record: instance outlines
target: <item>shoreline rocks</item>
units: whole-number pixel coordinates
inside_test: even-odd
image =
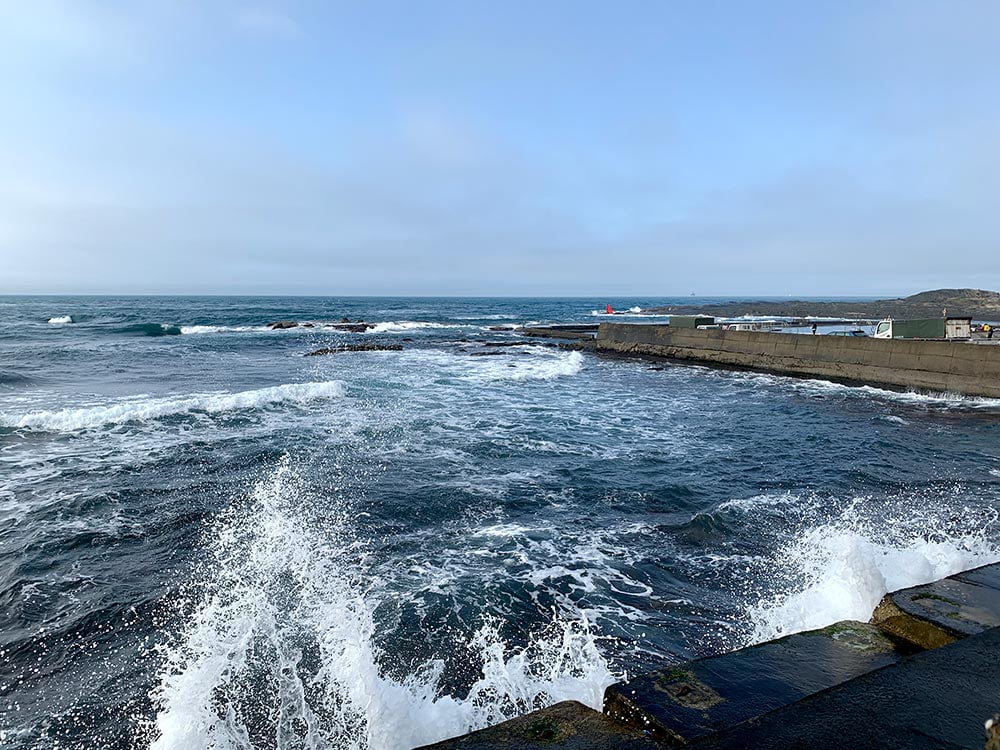
[[[305,357],[318,356],[348,352],[371,351],[400,351],[404,349],[401,344],[347,344],[341,346],[321,348],[304,354]]]
[[[376,324],[363,321],[352,322],[345,318],[338,322],[302,322],[287,320],[269,322],[265,326],[272,330],[285,330],[299,327],[316,329],[317,328],[325,328],[342,331],[358,333],[364,333],[374,328]]]

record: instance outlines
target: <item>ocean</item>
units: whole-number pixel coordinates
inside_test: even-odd
[[[478,728],[557,701],[573,698],[599,708],[604,687],[623,676],[845,619],[867,619],[883,593],[1000,559],[1000,401],[894,391],[569,351],[501,329],[528,323],[604,320],[594,310],[692,302],[686,299],[515,299],[164,297],[0,297],[0,745],[11,748],[310,748],[405,749]],[[336,321],[344,317],[378,322],[368,334],[317,327],[270,331],[271,320]],[[302,356],[316,349],[354,343],[402,344],[403,349]]]

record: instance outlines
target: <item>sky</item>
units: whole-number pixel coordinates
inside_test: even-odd
[[[896,1],[534,0],[251,2],[236,0],[0,0],[0,293],[89,293],[411,295],[900,295],[940,287],[1000,288],[1000,6],[996,0]]]

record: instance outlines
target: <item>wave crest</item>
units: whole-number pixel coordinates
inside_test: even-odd
[[[180,333],[187,335],[213,333],[260,332],[270,332],[274,330],[266,326],[240,326],[218,325],[192,325],[188,326],[179,326]]]
[[[981,528],[953,532],[915,533],[889,540],[851,523],[837,522],[813,527],[776,556],[799,583],[790,590],[764,598],[749,609],[753,631],[749,642],[757,643],[797,632],[824,627],[841,620],[867,621],[883,596],[889,592],[934,581],[969,569],[1000,561],[1000,549],[995,540],[996,512],[983,520]]]
[[[461,328],[461,325],[420,321],[389,321],[376,324],[365,333],[405,333],[428,329],[438,329]]]
[[[157,337],[175,335],[181,335],[181,328],[175,325],[160,323],[139,323],[126,326],[115,330],[116,333],[128,335]]]
[[[288,384],[234,393],[202,394],[176,399],[167,398],[135,399],[103,406],[33,412],[19,416],[0,414],[0,426],[51,432],[66,432],[97,428],[108,425],[145,421],[197,412],[212,414],[230,411],[260,408],[285,403],[302,404],[317,400],[342,396],[344,391],[342,381],[328,381],[294,384]]]
[[[586,621],[558,622],[523,649],[510,649],[489,622],[457,648],[467,648],[470,662],[481,665],[481,674],[465,698],[442,694],[443,661],[431,660],[399,680],[385,673],[375,617],[379,597],[351,524],[353,515],[348,501],[312,497],[286,457],[272,475],[258,482],[244,502],[233,504],[203,536],[211,555],[190,620],[177,642],[169,648],[153,699],[159,710],[152,728],[152,750],[181,750],[211,747],[335,747],[362,750],[401,750],[454,736],[560,700],[575,699],[600,708],[604,688],[614,680]],[[310,508],[323,507],[321,527]]]

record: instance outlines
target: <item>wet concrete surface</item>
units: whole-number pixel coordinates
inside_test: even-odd
[[[965,637],[983,632],[987,629],[1000,626],[1000,565],[991,565],[958,574],[945,579],[887,594],[874,612],[872,622],[895,637],[904,639],[922,648],[935,648]]]
[[[734,750],[738,748],[811,748],[936,749],[947,748],[983,748],[986,741],[984,722],[1000,709],[1000,629],[991,629],[937,649],[917,654],[786,707],[695,742],[690,746],[699,750]]]
[[[574,701],[566,701],[512,720],[456,738],[426,746],[421,750],[505,750],[543,748],[561,748],[565,750],[656,750],[660,747],[642,733],[618,723],[603,714]]]
[[[799,701],[804,698],[868,672],[897,662],[913,649],[901,649],[872,625],[858,622],[844,622],[822,629],[793,635],[729,653],[701,659],[641,675],[627,682],[611,685],[605,695],[605,712],[618,720],[648,732],[654,739],[671,744],[683,744]]]

